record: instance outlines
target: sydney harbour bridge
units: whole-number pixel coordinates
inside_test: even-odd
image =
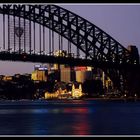
[[[104,31],[97,26],[76,14],[61,7],[60,6],[47,4],[41,5],[35,5],[13,4],[6,4],[0,5],[1,37],[0,56],[0,60],[11,61],[36,62],[47,63],[51,63],[68,64],[71,66],[78,65],[87,66],[91,66],[99,68],[103,70],[105,74],[109,76],[113,83],[115,87],[123,93],[125,92],[130,95],[135,93],[139,94],[140,89],[138,84],[140,80],[139,68],[139,55],[136,50],[132,51],[127,49],[117,41]],[[54,55],[55,50],[66,50],[67,55],[63,56],[59,55]]]

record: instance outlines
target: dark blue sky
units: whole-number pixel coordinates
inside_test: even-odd
[[[59,5],[75,13],[88,20],[106,32],[119,42],[125,47],[129,45],[136,45],[139,49],[139,53],[140,51],[140,5],[136,4],[123,4],[125,5],[119,4],[115,5],[109,4],[101,5],[89,4],[70,4],[68,5],[64,4]],[[33,70],[34,63],[16,62],[14,62],[0,61],[0,74],[3,74],[12,75],[16,73],[31,73]]]

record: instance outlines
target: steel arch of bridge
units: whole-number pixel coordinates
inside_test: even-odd
[[[134,62],[135,61],[131,59],[131,53],[118,42],[109,35],[99,28],[93,24],[81,17],[67,10],[56,5],[1,5],[0,8],[0,13],[11,15],[24,18],[40,24],[47,27],[56,32],[70,41],[74,44],[81,50],[85,53],[87,58],[103,62],[108,62],[118,64],[126,63],[127,64],[133,64]]]
[[[118,66],[117,68],[122,65],[132,65],[135,63],[133,62],[138,63],[134,58],[130,52],[118,42],[105,32],[95,25],[83,18],[63,8],[56,5],[25,5],[19,4],[11,5],[8,4],[4,5],[0,5],[0,13],[20,17],[34,22],[42,25],[54,31],[64,37],[71,42],[78,48],[83,51],[86,55],[86,59],[92,60],[102,65],[99,66],[109,75],[116,85],[118,87],[120,87],[120,83],[124,81],[124,76],[122,79],[123,72],[119,69],[109,68],[109,66]],[[105,64],[107,63],[109,64],[107,68],[105,68],[103,64]]]

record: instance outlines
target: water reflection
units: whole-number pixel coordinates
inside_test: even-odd
[[[89,119],[87,115],[83,113],[82,115],[80,114],[74,116],[73,118],[73,122],[72,127],[73,125],[73,132],[72,130],[73,135],[89,135],[90,133],[91,128],[90,127]]]
[[[89,101],[74,101],[68,103],[61,101],[56,102],[27,102],[29,103],[23,102],[5,103],[0,103],[0,118],[0,134],[5,135],[11,134],[18,135],[22,135],[26,134],[27,135],[91,135],[114,134],[112,135],[119,134],[140,134],[140,122],[139,118],[140,114],[140,102],[132,103],[113,102]]]
[[[1,116],[3,114],[44,114],[48,113],[51,114],[49,113],[55,114],[62,113],[66,114],[64,113],[70,113],[70,114],[74,113],[83,114],[91,113],[94,111],[87,108],[72,108],[68,107],[70,108],[58,108],[44,109],[1,109],[0,112]]]

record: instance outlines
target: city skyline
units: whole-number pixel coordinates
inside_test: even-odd
[[[140,21],[140,15],[139,17],[140,9],[140,5],[114,5],[106,5],[108,4],[102,5],[94,5],[96,4],[90,5],[92,4],[88,5],[72,4],[74,5],[68,4],[69,5],[57,4],[60,6],[75,13],[80,16],[86,19],[100,28],[110,35],[125,47],[129,45],[136,45],[138,48],[140,53],[140,43],[139,39],[140,33],[139,27]],[[3,74],[8,75],[12,75],[16,73],[31,73],[33,70],[36,63],[16,62],[0,61],[1,68],[0,69],[0,73]]]

